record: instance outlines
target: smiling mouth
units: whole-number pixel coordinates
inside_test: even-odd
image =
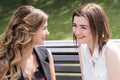
[[[45,38],[42,38],[42,40],[45,40]]]
[[[78,39],[82,39],[86,36],[81,36],[83,37],[78,37]]]

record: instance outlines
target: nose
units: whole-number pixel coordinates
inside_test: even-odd
[[[80,35],[81,33],[81,31],[78,27],[75,32],[76,35]]]
[[[48,28],[45,33],[46,37],[47,36],[50,34],[48,30]]]

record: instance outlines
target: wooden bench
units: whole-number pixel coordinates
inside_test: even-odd
[[[82,80],[80,67],[78,54],[77,49],[75,45],[76,43],[72,40],[49,40],[45,42],[45,46],[49,49],[51,50],[53,57],[55,65],[55,69],[56,77],[57,79],[55,80]],[[120,48],[120,40],[117,40],[113,39],[113,40]]]
[[[53,40],[51,41],[46,41],[45,46],[49,49],[50,49],[53,55],[53,57],[55,65],[56,78],[58,78],[55,80],[82,80],[81,78],[81,74],[79,60],[77,49],[74,43],[73,44],[73,40]]]

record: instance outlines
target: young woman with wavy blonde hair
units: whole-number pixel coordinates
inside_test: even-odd
[[[22,6],[20,6],[20,7],[16,9],[11,18],[7,27],[6,31],[1,35],[0,40],[0,80],[55,80],[54,66],[53,59],[53,58],[50,51],[48,49],[44,48],[36,47],[36,45],[43,45],[45,40],[46,36],[50,35],[49,34],[47,27],[47,25],[48,15],[43,11],[32,6],[26,5]]]

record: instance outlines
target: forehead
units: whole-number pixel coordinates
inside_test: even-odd
[[[47,21],[41,26],[39,26],[39,30],[42,30],[45,26],[46,28],[48,24]]]
[[[87,18],[83,16],[75,16],[73,22],[73,24],[84,25],[89,26],[89,22]]]
[[[39,28],[47,27],[48,23],[47,21]]]

